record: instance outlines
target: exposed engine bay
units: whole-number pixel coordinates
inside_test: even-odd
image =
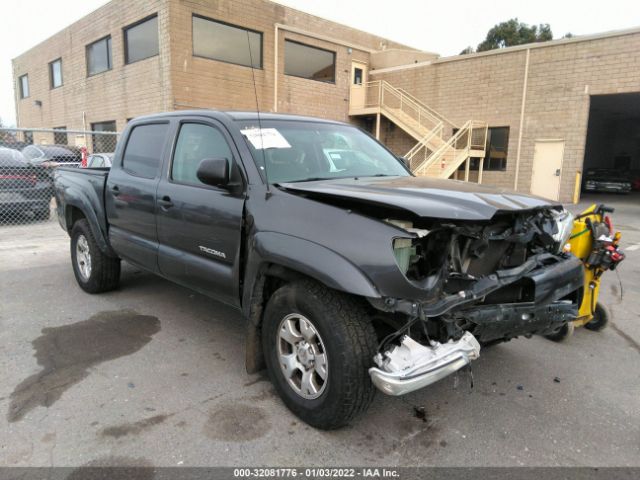
[[[377,366],[370,369],[371,378],[379,388],[389,394],[398,395],[423,387],[463,367],[479,356],[480,345],[506,341],[519,336],[546,335],[556,331],[577,316],[583,278],[580,261],[563,251],[572,228],[573,216],[564,210],[547,208],[534,211],[503,214],[487,222],[458,222],[429,219],[414,222],[390,219],[385,220],[412,235],[394,239],[393,248],[397,264],[408,280],[428,292],[428,299],[419,302],[386,298],[383,302],[373,301],[375,307],[391,314],[386,319],[399,328],[381,341],[378,354],[374,360]]]

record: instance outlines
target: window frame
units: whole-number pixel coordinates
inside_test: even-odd
[[[110,34],[109,34],[90,43],[85,45],[85,62],[86,66],[87,78],[95,76],[113,70],[113,45],[112,38]],[[108,68],[94,73],[90,73],[89,68],[89,48],[94,45],[103,41],[107,41],[107,51],[108,53],[107,58]]]
[[[21,101],[22,99],[26,99],[30,97],[30,88],[28,74],[26,73],[24,74],[19,76],[18,79],[20,97]],[[24,94],[23,78],[24,79],[26,80],[27,90],[27,95]]]
[[[232,181],[234,169],[237,169],[241,182],[244,191],[246,183],[245,176],[244,167],[239,160],[239,154],[234,141],[226,129],[222,124],[218,124],[202,119],[185,118],[178,122],[171,148],[167,171],[167,182],[171,184],[189,187],[206,189],[221,192],[228,192],[228,188],[219,187],[202,183],[198,184],[187,183],[175,180],[172,175],[176,149],[178,144],[178,140],[183,126],[189,124],[195,124],[208,126],[217,130],[221,133],[227,143],[232,154],[230,161],[229,177]]]
[[[336,85],[337,75],[337,51],[335,51],[324,48],[311,45],[293,39],[285,38],[284,41],[285,44],[284,49],[283,72],[285,76],[304,79],[332,85]],[[322,80],[311,78],[293,74],[286,73],[286,43],[288,42],[309,48],[322,51],[330,53],[333,55],[333,81]]]
[[[57,57],[59,58],[52,60],[54,61],[49,62],[49,80],[50,80],[49,84],[51,90],[59,88],[64,85],[63,68],[62,57]],[[60,67],[60,84],[56,86],[54,83],[54,78],[53,65],[59,61]]]
[[[195,13],[192,13],[191,32],[192,42],[192,56],[198,58],[215,61],[247,68],[251,68],[260,70],[264,70],[264,32],[246,27],[234,24]],[[238,29],[247,32],[258,34],[260,38],[260,51],[259,66],[257,67],[240,63],[219,59],[197,54],[195,52],[195,38],[193,24],[193,19],[196,18]]]
[[[122,152],[119,165],[122,171],[128,175],[145,180],[155,180],[162,177],[164,158],[166,154],[165,150],[166,146],[166,137],[162,147],[161,157],[159,160],[159,164],[155,175],[151,177],[144,176],[130,170],[125,165],[125,158],[131,137],[136,128],[145,126],[160,125],[167,125],[167,131],[168,135],[173,135],[171,123],[168,119],[166,120],[160,120],[140,123],[132,126],[127,136]]]
[[[159,56],[160,52],[160,48],[159,19],[157,25],[158,29],[157,33],[158,47],[158,52],[152,55],[145,57],[132,61],[129,60],[128,32],[127,31],[155,18],[158,19],[158,13],[156,12],[127,26],[123,27],[122,31],[123,35],[123,39],[124,61],[125,65],[133,64],[134,63],[158,56]]]

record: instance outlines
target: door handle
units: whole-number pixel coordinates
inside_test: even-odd
[[[165,210],[170,208],[174,205],[171,200],[169,196],[165,196],[158,200],[158,204],[162,207],[161,208]]]
[[[561,171],[559,170],[561,169],[556,169],[555,174],[555,176],[560,176]]]
[[[118,196],[120,193],[119,187],[116,185],[115,185],[111,187],[111,191],[114,196]]]

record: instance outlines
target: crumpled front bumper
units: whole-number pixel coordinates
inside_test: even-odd
[[[424,346],[407,336],[403,337],[400,345],[385,353],[384,357],[379,353],[375,360],[379,367],[369,368],[369,373],[374,385],[384,393],[395,396],[402,395],[425,387],[455,372],[479,357],[480,345],[471,333],[467,332],[458,340],[445,343],[432,342],[431,346]]]

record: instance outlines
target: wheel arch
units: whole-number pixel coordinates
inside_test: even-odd
[[[262,232],[252,237],[246,263],[242,299],[242,312],[248,320],[245,361],[247,373],[255,373],[265,368],[261,337],[261,330],[264,308],[271,294],[280,286],[297,280],[310,279],[322,284],[329,288],[361,297],[380,298],[380,293],[363,272],[345,258],[321,245],[302,239],[272,232]]]

